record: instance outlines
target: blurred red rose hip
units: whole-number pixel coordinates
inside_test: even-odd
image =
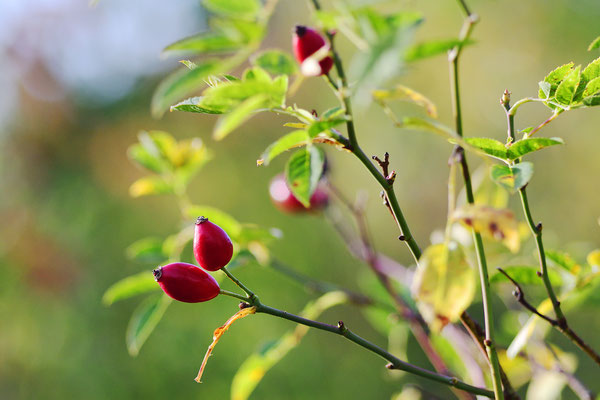
[[[275,206],[282,211],[289,213],[298,213],[314,211],[318,211],[322,209],[328,204],[329,198],[328,194],[322,184],[319,184],[310,199],[310,207],[306,208],[293,194],[289,188],[283,174],[279,174],[272,179],[269,188],[270,197]]]
[[[194,265],[186,263],[178,262],[166,265],[153,270],[154,277],[164,292],[170,297],[181,302],[194,303],[207,301],[217,296],[220,292],[220,288],[216,280],[206,272]]]
[[[193,243],[193,250],[195,258],[200,266],[206,270],[211,271],[216,271],[227,265],[231,259],[233,254],[233,245],[227,233],[219,226],[211,222],[205,217],[198,217],[195,228],[195,233]]]
[[[307,58],[311,56],[326,45],[326,42],[322,35],[313,29],[305,26],[297,25],[293,36],[293,48],[294,54],[298,62],[302,64]],[[333,65],[333,60],[331,56],[328,55],[319,61],[320,71],[314,73],[314,75],[325,75],[330,71]]]

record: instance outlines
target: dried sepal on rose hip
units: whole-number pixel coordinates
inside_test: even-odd
[[[331,69],[333,65],[333,59],[329,54],[329,48],[323,36],[315,30],[309,27],[297,25],[294,32],[293,39],[293,48],[294,54],[297,60],[301,65],[303,74],[309,76],[313,76],[326,75]]]
[[[310,199],[310,207],[305,207],[294,195],[289,188],[289,187],[283,174],[279,174],[272,179],[269,188],[269,194],[274,205],[283,212],[290,213],[316,212],[326,207],[329,201],[329,196],[322,182],[320,182]]]
[[[195,258],[199,265],[206,270],[211,271],[216,271],[227,265],[231,260],[233,253],[233,245],[227,233],[219,226],[209,221],[206,217],[202,216],[197,219],[195,227],[195,231],[193,243],[193,250]]]
[[[181,302],[194,303],[207,301],[212,299],[220,293],[220,288],[216,280],[206,272],[194,265],[181,262],[176,262],[158,268],[153,270],[154,278],[164,292],[170,297]]]

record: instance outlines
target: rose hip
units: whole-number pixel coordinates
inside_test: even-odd
[[[283,174],[279,174],[272,179],[269,188],[270,197],[275,206],[282,211],[289,213],[298,213],[314,211],[318,211],[322,209],[328,204],[329,198],[328,194],[322,184],[319,184],[310,199],[310,207],[305,207],[293,194],[289,188]]]
[[[154,277],[164,292],[170,297],[181,302],[194,303],[207,301],[217,296],[220,292],[220,288],[216,280],[206,272],[194,265],[181,262],[176,262],[158,268],[153,271]]]
[[[299,63],[303,63],[307,58],[311,56],[324,46],[326,46],[326,42],[322,35],[313,29],[305,26],[297,25],[293,37],[293,49],[295,57]],[[319,75],[325,75],[330,71],[333,65],[333,58],[329,55],[319,61],[320,69],[321,70]]]
[[[211,222],[205,217],[198,217],[196,222],[194,239],[193,244],[193,250],[195,258],[201,267],[209,271],[216,271],[227,265],[231,259],[233,254],[233,246],[229,237],[225,231],[217,225]]]

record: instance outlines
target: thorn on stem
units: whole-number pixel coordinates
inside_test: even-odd
[[[339,322],[338,320],[338,324],[337,326],[341,334],[343,334],[347,331],[347,327],[345,326],[344,322],[340,320]]]
[[[407,240],[406,239],[405,235],[400,235],[399,237],[398,235],[398,240],[403,241]]]
[[[242,302],[244,301],[240,302],[238,306],[240,310],[250,307],[250,304],[246,302]]]
[[[486,339],[485,338],[484,343],[486,347],[491,347],[492,345],[492,341],[490,339]]]
[[[377,162],[382,170],[384,176],[389,182],[389,174],[390,176],[389,169],[389,154],[387,151],[384,155],[384,159],[382,160],[377,156],[376,155],[372,156],[372,159]]]
[[[543,227],[542,222],[539,222],[536,226],[536,230],[538,233],[541,232]]]
[[[543,276],[543,273],[540,271],[536,271],[536,275],[540,278],[544,277]]]
[[[394,363],[387,363],[385,367],[390,370],[392,370],[396,369],[394,365],[392,364]]]

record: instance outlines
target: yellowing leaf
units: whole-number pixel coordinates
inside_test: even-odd
[[[433,330],[438,331],[450,322],[456,321],[460,315],[471,303],[475,290],[476,278],[473,270],[467,261],[462,249],[454,243],[447,244],[435,244],[426,249],[419,261],[411,288],[413,296],[417,302],[417,307]]]
[[[227,320],[225,324],[215,330],[213,336],[213,341],[209,346],[204,358],[197,376],[195,379],[196,382],[201,383],[201,378],[207,363],[207,361],[211,354],[214,348],[222,336],[236,320],[243,318],[256,312],[256,307],[248,307],[240,310]]]
[[[277,363],[282,359],[294,348],[298,345],[309,329],[306,325],[298,325],[295,329],[287,332],[278,340],[272,343],[264,350],[253,354],[241,364],[233,379],[231,387],[231,400],[244,400],[248,399],[265,374]],[[325,294],[315,301],[308,304],[304,309],[301,314],[304,318],[316,319],[321,313],[330,308],[348,301],[348,297],[345,293],[338,291],[333,291]]]
[[[595,267],[599,268],[600,266],[600,249],[596,249],[588,254],[586,259],[588,264],[593,267],[595,266]]]
[[[375,100],[379,101],[394,100],[407,100],[423,107],[429,116],[433,118],[437,118],[437,110],[435,104],[421,93],[417,92],[412,89],[402,85],[397,85],[393,90],[376,90],[372,93]]]
[[[507,209],[499,209],[483,205],[475,205],[469,204],[455,210],[452,216],[453,220],[458,221],[472,228],[483,236],[491,238],[500,241],[513,252],[517,252],[520,247],[520,239],[518,225],[517,221],[514,216],[513,212]]]
[[[173,190],[171,186],[160,177],[158,176],[150,176],[139,179],[132,184],[129,189],[130,194],[133,198],[148,195],[161,194],[172,193]]]

